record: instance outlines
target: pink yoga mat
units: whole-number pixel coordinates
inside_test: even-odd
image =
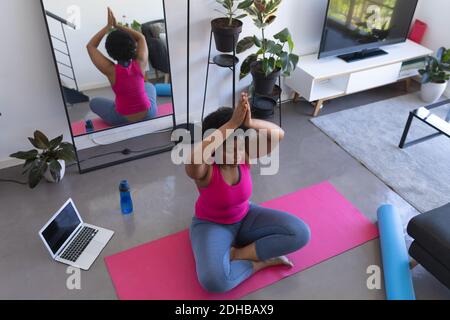
[[[302,250],[289,256],[295,263],[293,270],[282,267],[268,269],[258,273],[235,289],[225,294],[211,294],[203,290],[197,279],[194,259],[190,243],[189,232],[185,231],[104,259],[116,289],[119,299],[124,300],[227,300],[238,299],[287,277],[304,270],[370,241],[378,237],[378,228],[364,216],[341,195],[336,190],[330,183],[325,182],[268,202],[264,203],[263,206],[292,213],[301,218],[310,225],[312,236],[310,244]]]
[[[157,116],[158,118],[167,116],[172,115],[174,111],[172,103],[168,103],[160,106],[158,106],[158,114]],[[80,121],[78,122],[72,123],[72,129],[74,136],[79,136],[87,133],[86,130],[86,125],[85,121]],[[95,118],[97,119],[92,119],[92,120],[94,127],[95,132],[98,132],[107,129],[111,128],[111,126],[110,126],[101,119],[99,118]]]

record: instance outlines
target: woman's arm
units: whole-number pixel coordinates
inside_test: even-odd
[[[284,139],[285,135],[284,130],[277,125],[271,122],[256,119],[252,119],[251,112],[249,112],[244,122],[244,126],[248,129],[252,129],[257,131],[257,139],[246,142],[249,143],[257,143],[257,155],[247,155],[251,158],[260,158],[271,154],[273,150],[277,148],[280,142]],[[265,135],[267,138],[267,150],[260,150],[260,140],[262,137],[261,132],[265,130]],[[249,106],[247,106],[251,111],[249,103],[248,97],[245,93],[244,102]],[[247,152],[252,149],[248,146],[247,147]]]
[[[149,58],[149,54],[147,42],[145,37],[143,34],[125,26],[117,25],[116,28],[127,32],[134,38],[137,43],[137,47],[136,58],[140,66],[143,73],[145,74],[146,69],[147,69]]]
[[[248,112],[250,112],[247,105],[240,103],[238,107],[235,110],[232,119],[222,127],[218,129],[200,143],[195,146],[192,152],[190,164],[186,165],[186,171],[189,177],[198,182],[201,182],[207,178],[210,166],[208,163],[215,153],[235,131],[238,128],[242,125]]]
[[[91,39],[87,45],[87,50],[90,57],[93,63],[97,68],[98,70],[109,78],[111,82],[114,82],[112,78],[114,74],[114,63],[102,54],[98,48],[101,42],[110,29],[114,27],[115,23],[115,20],[111,14],[109,7],[108,10],[108,24],[103,28]]]

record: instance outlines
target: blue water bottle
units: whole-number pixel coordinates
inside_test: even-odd
[[[120,189],[120,195],[121,209],[123,214],[126,215],[131,214],[133,211],[133,204],[131,196],[130,187],[129,182],[125,180],[120,183],[119,191]]]

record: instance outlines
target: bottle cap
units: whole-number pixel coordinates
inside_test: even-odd
[[[122,180],[124,181],[121,181],[119,188],[121,192],[126,192],[130,191],[130,186],[127,180]]]

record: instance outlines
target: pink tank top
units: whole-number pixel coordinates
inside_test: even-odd
[[[116,96],[115,105],[116,103],[116,111],[122,115],[127,116],[147,111],[151,108],[151,103],[146,93],[145,88],[144,76],[138,62],[134,59],[131,64],[127,68],[119,64],[116,65],[115,70],[116,75],[115,83],[112,88]]]
[[[250,199],[252,195],[252,179],[249,165],[244,164],[239,166],[240,172],[240,180],[237,185],[231,186],[225,181],[218,165],[213,165],[213,171],[210,184],[205,188],[199,188],[200,195],[196,204],[196,218],[220,224],[224,224],[228,225],[237,223],[243,220],[248,213],[250,208]]]

